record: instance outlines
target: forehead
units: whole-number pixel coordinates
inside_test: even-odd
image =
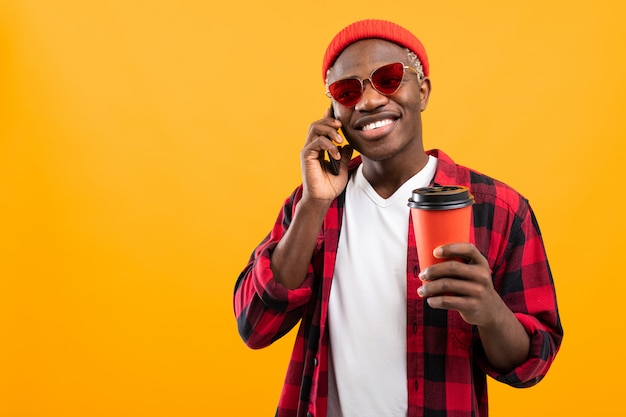
[[[339,56],[333,65],[329,73],[328,79],[329,83],[335,80],[347,77],[357,76],[363,78],[369,76],[372,70],[376,69],[382,65],[394,62],[401,62],[406,63],[407,57],[407,53],[404,47],[388,41],[380,39],[366,39],[354,43],[347,47]]]

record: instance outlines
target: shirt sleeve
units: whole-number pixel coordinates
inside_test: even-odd
[[[497,271],[494,271],[494,285],[507,305],[511,309],[526,331],[530,338],[529,354],[526,361],[508,373],[503,374],[491,367],[483,353],[479,358],[479,362],[484,371],[495,379],[515,387],[529,387],[543,379],[554,360],[562,341],[563,331],[558,311],[554,284],[538,224],[534,215],[526,200],[522,198],[519,208],[514,216],[504,258]]]
[[[233,305],[240,335],[248,347],[256,349],[266,347],[290,331],[302,316],[304,307],[312,296],[312,289],[313,273],[311,265],[305,280],[299,288],[291,290],[276,282],[270,266],[271,256],[276,246],[287,230],[293,216],[296,204],[301,195],[301,186],[286,200],[271,231],[253,252],[246,266],[240,275],[235,286],[233,301]]]

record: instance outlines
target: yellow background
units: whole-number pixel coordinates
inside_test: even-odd
[[[511,1],[316,1],[214,2],[195,0],[1,0],[0,15],[0,416],[273,416],[294,334],[262,351],[248,350],[238,338],[231,303],[233,286],[252,249],[270,228],[282,201],[299,182],[299,154],[309,123],[321,116],[328,103],[321,80],[321,59],[328,41],[339,29],[358,18],[390,18],[419,34],[430,55],[433,92],[424,118],[426,147],[440,147],[460,162],[509,183],[530,199],[542,227],[557,286],[566,336],[561,352],[546,380],[530,390],[516,390],[491,382],[491,411],[494,416],[617,415],[624,411],[624,338],[624,181],[626,85],[624,3],[620,1],[543,0]]]

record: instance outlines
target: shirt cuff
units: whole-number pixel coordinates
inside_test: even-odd
[[[270,265],[269,249],[265,249],[257,259],[252,272],[252,276],[256,292],[264,303],[270,308],[280,311],[289,311],[300,307],[308,302],[312,293],[313,273],[308,273],[306,278],[298,288],[294,289],[289,289],[275,281]]]
[[[505,374],[499,372],[490,365],[484,355],[480,360],[483,370],[489,375],[495,379],[511,386],[521,388],[533,386],[539,382],[546,374],[554,357],[554,350],[549,333],[535,317],[525,314],[519,313],[515,313],[515,315],[526,331],[529,336],[530,340],[529,354],[525,362],[521,364],[511,371]]]

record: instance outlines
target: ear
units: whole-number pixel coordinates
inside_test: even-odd
[[[422,112],[426,110],[430,95],[431,91],[431,83],[430,79],[426,77],[422,81],[420,85],[420,109]]]

